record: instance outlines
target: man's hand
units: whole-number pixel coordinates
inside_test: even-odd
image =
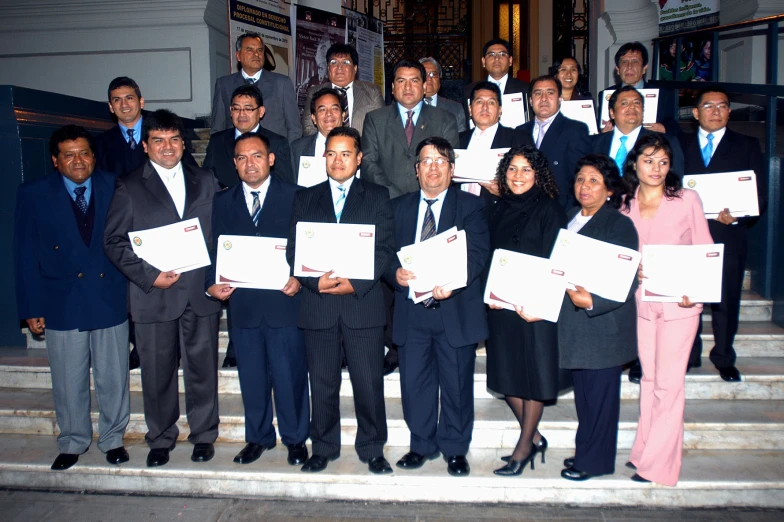
[[[682,301],[677,305],[680,307],[685,308],[689,308],[693,307],[698,303],[695,303],[691,302],[688,296],[684,295],[683,297],[682,295]]]
[[[488,306],[490,309],[497,310],[502,310],[505,309],[501,306],[494,304],[488,304]]]
[[[610,132],[614,129],[614,125],[612,121],[606,121],[602,120],[602,127],[600,128],[600,132],[603,133]]]
[[[592,296],[586,289],[578,285],[575,284],[576,290],[567,289],[566,291],[570,298],[573,303],[577,308],[588,309],[593,307]]]
[[[643,124],[643,127],[651,131],[661,133],[665,133],[666,131],[665,127],[660,123],[654,123],[652,124]]]
[[[493,181],[491,182],[480,182],[479,185],[486,189],[490,193],[497,197],[500,197],[500,190],[497,181]]]
[[[334,295],[346,295],[354,293],[354,289],[349,279],[337,277],[335,278],[330,278],[334,271],[331,271],[321,276],[318,281],[318,288],[320,293]]]
[[[396,283],[402,287],[408,287],[409,285],[408,280],[417,279],[413,271],[407,270],[399,267],[396,271]]]
[[[719,222],[725,225],[730,225],[738,220],[730,214],[729,208],[726,208],[721,211],[716,219]]]
[[[286,284],[281,290],[286,296],[292,297],[297,294],[301,290],[301,286],[298,280],[294,277],[290,276],[288,281]]]
[[[167,289],[177,282],[180,278],[180,274],[177,274],[173,271],[166,272],[161,272],[157,277],[153,285],[156,288],[163,289]]]
[[[452,294],[452,290],[445,290],[439,286],[435,286],[432,293],[433,294],[433,298],[440,301],[449,298]]]
[[[638,267],[638,275],[637,273],[638,280],[638,284],[642,284],[643,283],[643,279],[647,277],[643,275],[643,266],[641,262]]]
[[[213,284],[207,289],[207,293],[214,298],[225,302],[236,289],[225,283],[223,284]]]
[[[35,335],[39,335],[43,333],[45,328],[45,320],[42,316],[38,318],[34,318],[26,319],[26,322],[30,331]]]
[[[527,322],[531,323],[541,321],[542,319],[527,314],[523,311],[523,307],[515,305],[515,310],[519,316]]]

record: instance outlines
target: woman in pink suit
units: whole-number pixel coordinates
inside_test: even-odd
[[[684,295],[680,303],[642,302],[639,287],[636,293],[638,316],[638,352],[643,371],[640,393],[640,416],[635,440],[627,466],[637,471],[632,480],[673,486],[677,484],[681,468],[684,426],[685,376],[690,352],[700,319],[702,304],[693,303]],[[672,150],[664,134],[642,136],[629,153],[624,166],[624,181],[628,186],[628,195],[623,208],[637,228],[640,251],[648,244],[681,245],[713,244],[700,199],[696,192],[682,189],[679,175],[670,170]]]

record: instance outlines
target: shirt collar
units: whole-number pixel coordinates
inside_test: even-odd
[[[80,187],[84,187],[87,189],[86,193],[91,189],[91,185],[92,179],[90,177],[81,184],[78,184],[66,177],[60,173],[62,179],[66,188],[71,195],[75,194],[74,189]]]
[[[247,197],[253,198],[251,192],[259,192],[259,199],[262,201],[268,190],[270,183],[271,178],[269,175],[262,184],[257,188],[253,188],[246,184],[244,181],[242,182],[243,190]]]
[[[414,111],[412,118],[414,122],[416,122],[419,114],[425,101],[421,100],[414,108],[410,109],[406,109],[406,108],[398,102],[397,105],[400,115],[404,122],[407,120],[407,112],[410,110]]]
[[[497,131],[500,122],[497,122],[497,123],[489,127],[483,131],[481,130],[477,127],[476,126],[474,130],[475,134],[480,135],[486,136],[490,134],[495,135]]]
[[[699,136],[702,140],[707,141],[707,134],[713,134],[715,140],[720,140],[723,136],[726,131],[726,126],[716,131],[710,132],[705,131],[702,127],[698,127],[698,132]]]
[[[333,191],[337,190],[339,186],[345,187],[346,191],[349,191],[352,184],[356,176],[353,176],[341,184],[336,181],[328,176],[328,179],[330,186]]]
[[[249,132],[253,133],[257,133],[260,127],[260,124],[258,124],[250,131]],[[235,139],[242,135],[243,133],[240,131],[235,127]]]
[[[129,138],[127,132],[127,130],[132,128],[134,131],[134,138],[138,144],[141,142],[141,136],[143,116],[139,118],[139,119],[133,127],[128,127],[119,122],[118,123],[125,141],[128,142]]]
[[[165,178],[170,181],[176,177],[178,172],[181,176],[183,172],[182,167],[182,162],[180,161],[176,166],[171,169],[167,169],[151,160],[150,161],[156,171],[160,176]]]
[[[254,83],[259,81],[261,77],[263,70],[264,69],[260,69],[255,75],[249,75],[243,70],[245,69],[241,69],[241,73],[243,78],[246,79],[252,78],[256,81]]]
[[[615,125],[613,132],[613,140],[619,140],[621,136],[626,136],[629,138],[626,142],[631,144],[627,145],[627,149],[634,145],[638,138],[640,132],[643,127],[640,125],[629,133],[625,135]]]
[[[331,83],[332,88],[339,90],[344,89],[348,91],[349,90],[353,87],[354,80],[348,84],[348,85],[344,87],[340,87],[333,83]]]
[[[639,81],[635,84],[632,86],[636,89],[643,89],[645,86],[645,82],[644,78],[641,78],[640,81]],[[629,84],[622,83],[622,86],[626,86]]]
[[[448,188],[439,193],[435,198],[428,198],[422,190],[420,189],[421,202],[425,202],[426,199],[435,199],[438,203],[443,203],[446,194],[448,190]]]
[[[492,76],[488,74],[487,79],[489,81],[496,84],[500,83],[501,85],[505,85],[507,81],[509,76],[507,72],[502,78],[496,80],[496,79],[492,78]]]
[[[554,114],[550,117],[544,120],[541,120],[537,117],[535,117],[535,121],[538,123],[546,124],[547,125],[551,124],[554,119],[556,118],[560,111],[560,110]]]

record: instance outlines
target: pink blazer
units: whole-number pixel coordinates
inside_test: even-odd
[[[628,213],[638,231],[639,237],[639,248],[641,252],[644,245],[684,245],[713,244],[714,242],[710,234],[707,221],[704,216],[702,203],[697,193],[691,190],[682,190],[680,197],[671,199],[663,198],[659,208],[650,225],[650,231],[646,238],[642,233],[640,223],[644,220],[640,217],[639,202],[636,195],[631,201]],[[703,304],[698,304],[691,308],[680,308],[677,303],[663,303],[664,320],[671,320],[681,319],[697,315],[702,312]],[[652,320],[651,303],[641,301],[641,286],[636,293],[638,316],[647,320]]]

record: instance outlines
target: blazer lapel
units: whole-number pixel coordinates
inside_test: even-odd
[[[341,218],[341,222],[350,222],[351,217],[356,208],[360,206],[364,196],[364,188],[361,179],[357,178],[354,178],[348,193],[344,206]],[[334,206],[333,208],[333,214],[334,212]]]
[[[48,198],[52,216],[59,216],[63,221],[63,228],[67,235],[69,242],[76,248],[85,247],[84,243],[78,231],[76,220],[71,202],[71,197],[66,188],[59,172],[55,171],[51,178],[49,189],[50,195]],[[95,182],[93,182],[93,199],[95,191]]]
[[[318,204],[327,218],[323,222],[332,223],[338,223],[335,215],[334,204],[332,199],[331,188],[329,181],[322,183],[323,188],[320,192],[318,199]],[[344,208],[344,214],[348,203],[348,196]],[[354,180],[353,185],[358,181]]]
[[[420,141],[425,138],[421,137],[426,133],[426,127],[430,124],[432,115],[430,113],[434,110],[428,105],[423,103],[415,126],[414,127],[414,132],[410,146],[415,148]]]
[[[400,142],[405,151],[410,147],[406,139],[404,126],[398,110],[398,105],[395,101],[390,107],[391,111],[389,116],[387,125],[392,136]],[[421,112],[420,117],[421,119]],[[415,133],[416,135],[416,128]]]
[[[401,207],[399,212],[395,216],[397,221],[399,217],[398,225],[402,235],[400,243],[400,246],[410,245],[415,243],[419,231],[417,230],[418,210],[420,198],[417,191],[417,197],[407,197],[405,205]]]
[[[457,204],[457,195],[453,192],[460,189],[450,188],[447,191],[442,205],[437,228],[437,233],[441,233],[453,227],[455,222]]]
[[[250,214],[247,209],[247,204],[245,200],[243,185],[239,184],[229,189],[234,191],[232,198],[232,205],[233,213],[236,217],[237,221],[238,229],[250,235],[256,231]],[[262,216],[263,216],[265,206],[262,204]],[[261,215],[260,217],[260,224],[261,222]]]
[[[198,183],[195,174],[191,171],[189,167],[184,164],[182,164],[184,178],[185,192],[185,204],[183,212],[183,220],[188,216],[189,212],[198,196]]]
[[[103,231],[105,227],[105,219],[111,199],[108,196],[111,192],[109,184],[114,182],[114,178],[110,176],[104,176],[94,172],[92,176],[92,194],[93,204],[95,209],[93,230],[90,245],[101,245],[103,241]]]
[[[235,130],[233,126],[231,128],[225,131],[223,136],[221,137],[222,139],[226,154],[226,157],[231,160],[234,156],[234,136]]]
[[[555,145],[561,136],[565,123],[564,118],[559,112],[556,116],[544,135],[540,148],[543,152],[548,151]]]
[[[144,166],[142,176],[144,186],[162,205],[173,213],[179,221],[180,217],[175,205],[166,187],[149,160]],[[188,190],[186,179],[186,199]],[[183,172],[185,171],[183,166]]]

